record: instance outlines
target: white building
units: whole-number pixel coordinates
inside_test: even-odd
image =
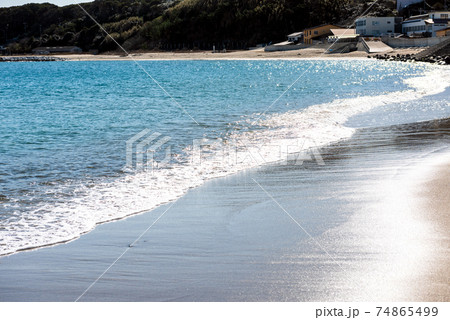
[[[433,21],[430,19],[426,19],[428,16],[427,14],[425,19],[424,19],[420,18],[415,19],[413,18],[408,19],[408,20],[403,22],[402,27],[402,33],[409,36],[415,36],[413,35],[421,36],[425,35],[427,33],[432,36],[432,29]]]
[[[409,36],[429,36],[436,37],[436,31],[445,29],[449,27],[450,18],[450,12],[433,12],[428,14],[413,16],[406,20],[402,24],[402,33]]]
[[[359,35],[357,34],[356,33],[356,29],[331,29],[332,35],[328,36],[328,42],[331,43],[338,41],[348,41],[357,40]]]
[[[390,35],[395,33],[400,30],[399,26],[401,26],[402,18],[394,17],[370,17],[366,16],[368,17],[363,17],[356,20],[355,25],[356,23],[356,34],[363,36],[375,36]],[[397,25],[397,30],[395,29]]]
[[[430,18],[436,20],[447,20],[448,22],[450,15],[450,11],[443,11],[441,12],[433,12],[429,13]]]
[[[295,33],[290,34],[286,37],[288,37],[288,42],[292,42],[296,43],[298,42],[302,42],[303,38],[303,32],[297,32]]]

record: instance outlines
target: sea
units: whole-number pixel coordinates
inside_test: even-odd
[[[352,138],[356,133],[369,128],[385,128],[392,126],[442,120],[450,117],[449,91],[450,77],[449,67],[428,64],[359,60],[310,60],[164,61],[74,61],[1,63],[0,71],[0,256],[72,241],[93,230],[100,224],[147,212],[174,201],[210,180],[273,164],[302,165],[305,159],[319,166],[327,165],[320,153],[321,148]]]

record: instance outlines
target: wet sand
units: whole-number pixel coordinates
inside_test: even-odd
[[[435,254],[435,258],[427,276],[420,280],[418,290],[421,301],[439,301],[448,302],[450,298],[450,236],[449,232],[450,228],[450,162],[445,162],[435,165],[425,179],[421,189],[418,193],[418,197],[422,198],[424,208],[435,226],[435,240],[438,244]]]
[[[446,239],[443,232],[433,232],[436,221],[425,208],[417,205],[425,198],[410,199],[423,180],[411,180],[411,175],[439,150],[449,150],[445,142],[450,133],[450,120],[378,128],[360,129],[351,139],[320,149],[326,166],[319,166],[315,161],[307,161],[302,165],[271,165],[210,181],[176,201],[144,214],[116,222],[98,226],[95,230],[70,243],[0,258],[0,301],[86,301],[411,301],[447,299],[444,286],[446,273],[436,269],[436,257],[442,257],[442,248],[437,243]],[[445,192],[448,179],[439,173],[440,182],[428,181],[438,192]],[[438,296],[422,297],[423,287],[416,288],[415,284],[422,281],[429,292],[444,292]],[[444,211],[448,206],[439,195],[432,207]],[[109,270],[87,292],[82,294],[105,270]],[[284,210],[300,223],[304,231],[291,220]],[[269,197],[268,192],[284,209]]]

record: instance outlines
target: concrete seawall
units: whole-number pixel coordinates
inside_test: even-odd
[[[264,51],[269,52],[282,51],[286,51],[297,50],[307,48],[311,46],[301,44],[299,45],[274,45],[266,46],[264,50]]]
[[[386,37],[382,37],[382,41],[389,46],[394,48],[417,47],[427,47],[436,45],[448,39],[450,39],[450,37],[441,37],[419,38],[398,38]]]

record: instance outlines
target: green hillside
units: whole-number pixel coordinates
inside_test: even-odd
[[[223,44],[229,49],[241,49],[261,43],[273,42],[285,39],[286,34],[302,30],[303,28],[324,23],[349,24],[370,6],[373,2],[358,0],[184,0],[180,1],[164,0],[98,0],[81,5],[127,50],[143,50],[160,49],[164,50],[183,49],[211,49],[213,44],[220,48]],[[101,52],[117,50],[117,45],[101,31],[99,27],[76,5],[60,7],[49,4],[29,4],[27,5],[0,9],[0,44],[8,46],[13,53],[30,52],[32,48],[39,46],[56,46],[75,45],[81,47],[84,51],[95,49]],[[380,0],[369,12],[375,15],[394,15],[395,0]],[[429,0],[429,4],[439,3]]]

